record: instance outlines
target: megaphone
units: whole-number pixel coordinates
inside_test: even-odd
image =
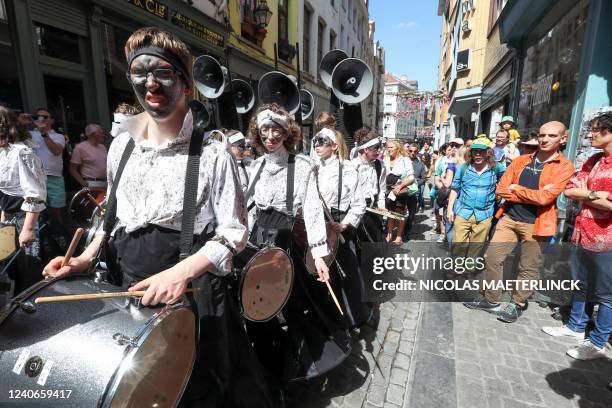
[[[212,57],[207,55],[203,55],[194,60],[193,71],[193,76],[195,85],[198,91],[204,96],[210,99],[216,99],[223,93],[226,82],[223,67]]]
[[[193,127],[199,129],[203,129],[207,127],[210,123],[211,118],[210,113],[204,104],[196,100],[191,100],[188,105],[192,112],[193,122]]]
[[[255,96],[252,88],[250,84],[244,80],[238,79],[234,79],[231,83],[231,87],[233,91],[234,99],[237,113],[242,114],[246,113],[254,107],[255,101]]]
[[[338,63],[333,70],[331,78],[331,87],[333,92],[340,101],[349,104],[357,104],[367,98],[371,92],[373,87],[373,75],[367,64],[362,60],[355,58],[347,58]]]
[[[312,94],[308,91],[304,89],[300,89],[300,104],[301,110],[302,120],[308,119],[312,114],[314,110],[314,98]]]
[[[300,94],[296,84],[284,73],[276,71],[272,71],[263,75],[259,80],[258,91],[259,100],[263,103],[276,103],[288,111],[289,114],[295,114],[300,108]]]
[[[348,55],[343,51],[339,49],[329,50],[323,57],[320,64],[320,76],[322,81],[328,88],[332,88],[332,74],[335,67],[342,61],[348,58]]]

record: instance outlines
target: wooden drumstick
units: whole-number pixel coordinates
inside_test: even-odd
[[[90,193],[87,193],[87,197],[99,210],[103,211],[104,209],[95,199]]]
[[[131,292],[120,292],[98,293],[91,294],[69,295],[64,295],[44,297],[40,297],[35,299],[35,304],[70,301],[89,300],[112,298],[125,297],[141,297],[145,295],[145,291],[137,291]],[[201,290],[200,288],[190,288],[185,291],[185,293],[192,293],[197,292]]]
[[[338,309],[340,314],[343,316],[344,314],[339,303],[337,298],[329,282],[330,281],[325,281],[325,283],[335,304]]]
[[[67,265],[73,254],[76,247],[82,236],[84,232],[83,228],[78,228],[75,232],[75,233],[68,249],[62,262],[61,267],[63,267]]]

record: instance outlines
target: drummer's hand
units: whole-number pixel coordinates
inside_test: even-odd
[[[145,290],[145,293],[141,300],[142,305],[156,305],[160,303],[168,304],[172,304],[178,301],[185,292],[189,281],[182,272],[180,264],[150,277],[140,282],[128,289],[130,292],[135,291]]]
[[[28,228],[24,226],[21,231],[19,235],[19,244],[21,248],[22,248],[29,245],[36,240],[36,233],[35,229],[31,228]]]
[[[50,261],[44,268],[42,274],[45,279],[59,277],[64,277],[71,274],[76,273],[83,272],[89,268],[91,264],[91,261],[82,259],[78,257],[70,259],[67,265],[63,267],[60,267],[65,257],[61,256],[62,257],[57,257]]]
[[[319,257],[320,258],[314,258],[315,267],[319,277],[318,278],[317,280],[321,282],[325,282],[329,281],[329,270],[327,265],[324,259]]]
[[[331,227],[333,231],[337,233],[341,233],[345,231],[347,229],[348,225],[336,222],[331,222]]]

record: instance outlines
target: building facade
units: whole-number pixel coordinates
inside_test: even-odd
[[[410,81],[404,76],[399,78],[390,73],[385,73],[384,100],[383,117],[383,137],[388,138],[408,139],[410,135],[415,134],[416,130],[416,115],[412,107],[407,96],[410,93],[418,91],[418,83],[415,81]]]

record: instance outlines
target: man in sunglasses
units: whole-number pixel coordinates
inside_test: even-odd
[[[65,140],[64,136],[56,132],[53,128],[55,121],[48,109],[44,108],[38,108],[33,118],[36,129],[31,131],[32,141],[38,146],[35,150],[37,155],[41,159],[45,173],[47,176],[47,207],[50,211],[52,216],[60,225],[63,224],[63,210],[66,205],[65,185],[63,175],[63,162],[62,155],[65,145]]]

